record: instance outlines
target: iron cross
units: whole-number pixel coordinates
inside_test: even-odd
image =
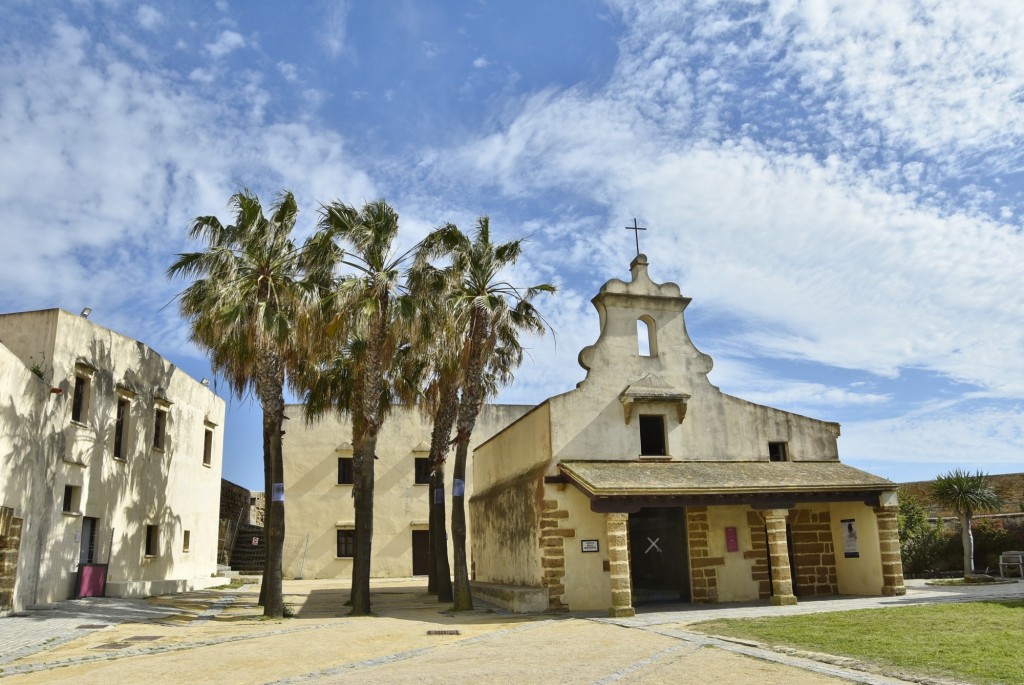
[[[635,234],[637,255],[641,254],[640,253],[639,246],[639,238],[638,240],[639,231],[643,231],[648,230],[644,227],[640,227],[638,226],[636,218],[634,218],[634,226],[631,227],[627,226],[625,230],[633,230]]]

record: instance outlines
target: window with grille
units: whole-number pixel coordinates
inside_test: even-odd
[[[417,457],[415,460],[415,484],[430,484],[430,479],[431,471],[429,462],[429,458],[423,457]]]
[[[342,558],[349,558],[354,557],[354,530],[348,529],[337,529],[337,557]]]

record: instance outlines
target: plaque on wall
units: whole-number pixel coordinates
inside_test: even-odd
[[[581,551],[585,553],[599,552],[599,541],[595,539],[591,540],[581,540]]]

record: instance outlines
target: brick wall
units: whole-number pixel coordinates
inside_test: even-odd
[[[794,509],[789,512],[789,516],[795,575],[793,579],[794,594],[798,596],[827,595],[838,593],[836,562],[831,527],[831,520],[829,511],[816,511],[808,509]]]
[[[13,516],[13,510],[7,507],[0,507],[0,612],[10,610],[14,604],[14,595],[20,542],[23,520]]]

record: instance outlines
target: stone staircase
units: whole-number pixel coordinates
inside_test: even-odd
[[[230,562],[231,569],[243,575],[262,575],[264,567],[266,551],[265,531],[262,527],[242,524],[239,528],[232,551]]]

